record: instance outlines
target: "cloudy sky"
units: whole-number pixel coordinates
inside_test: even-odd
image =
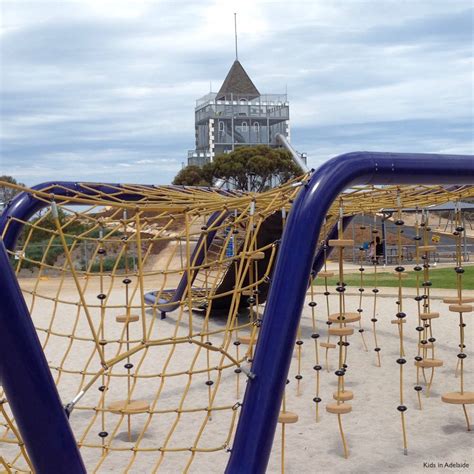
[[[473,9],[471,0],[236,0],[72,0],[50,1],[1,0],[1,61],[0,174],[9,174],[29,185],[52,179],[161,183],[169,183],[194,145],[194,106],[196,98],[219,88],[233,60],[233,12],[238,11],[239,33],[239,58],[261,93],[289,93],[293,146],[308,153],[312,167],[339,153],[359,150],[473,153]]]

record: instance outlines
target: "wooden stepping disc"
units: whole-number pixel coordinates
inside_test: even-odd
[[[420,314],[420,318],[421,320],[425,320],[439,318],[439,316],[440,316],[438,312],[432,312],[428,313],[422,313]]]
[[[351,412],[353,407],[349,404],[344,403],[340,404],[335,403],[331,403],[331,404],[326,405],[326,411],[330,413],[337,414],[346,414]]]
[[[322,271],[318,273],[317,276],[321,278],[329,278],[334,276],[334,272],[328,271]]]
[[[328,245],[332,247],[347,247],[354,246],[354,240],[348,239],[334,239],[328,241]]]
[[[252,253],[250,256],[250,259],[255,260],[261,260],[265,258],[265,253],[261,251],[257,251],[259,252]]]
[[[422,245],[424,246],[419,246],[418,248],[420,252],[431,252],[436,251],[436,246],[430,245]]]
[[[461,305],[469,303],[474,303],[474,297],[463,297],[460,301],[460,299],[456,297],[457,298],[450,297],[452,298],[445,298],[443,299],[443,303],[448,304],[461,304]]]
[[[139,321],[140,317],[139,316],[135,314],[130,314],[132,315],[120,315],[116,317],[116,321],[120,323],[127,323]]]
[[[391,324],[402,324],[406,323],[406,320],[404,319],[394,319],[396,320],[391,320]]]
[[[361,318],[360,314],[355,312],[351,312],[349,313],[343,313],[341,319],[339,319],[341,315],[339,314],[341,313],[336,313],[329,315],[329,321],[334,322],[352,323],[353,322],[359,321]]]
[[[463,313],[466,312],[472,312],[473,310],[473,306],[471,305],[462,304],[460,305],[456,304],[454,305],[450,305],[449,308],[450,311],[455,312]]]
[[[354,396],[352,391],[346,390],[338,393],[337,391],[333,393],[333,397],[335,400],[344,401],[352,400]]]
[[[443,361],[439,359],[425,359],[421,361],[415,361],[415,366],[423,368],[428,368],[439,367],[443,366]]]
[[[352,335],[354,332],[353,328],[347,327],[337,327],[333,328],[329,328],[328,333],[331,335],[341,336],[345,336]]]
[[[296,423],[298,420],[298,415],[295,413],[287,411],[283,411],[279,413],[278,422],[280,423],[287,424]]]
[[[462,394],[459,392],[450,392],[450,393],[443,394],[441,398],[443,402],[451,404],[474,404],[474,392],[465,392]]]
[[[432,349],[434,347],[433,343],[429,343],[423,344],[419,343],[418,346],[419,348],[426,349]]]
[[[126,400],[119,401],[113,402],[108,405],[108,409],[113,413],[118,414],[136,414],[145,413],[149,411],[150,406],[148,402],[143,400],[131,400],[127,402]]]
[[[253,338],[249,335],[239,335],[237,340],[243,344],[249,345],[252,342],[254,345],[257,341],[258,337],[257,335],[253,336]]]
[[[331,349],[336,348],[336,344],[330,343],[321,342],[320,345],[320,346],[324,348]]]

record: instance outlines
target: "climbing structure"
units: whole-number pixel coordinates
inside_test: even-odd
[[[288,248],[295,222],[305,213],[304,205],[318,176],[317,172],[261,194],[195,188],[75,183],[51,183],[31,189],[16,188],[22,193],[3,211],[0,227],[5,250],[0,285],[9,281],[10,300],[26,302],[26,306],[0,308],[0,344],[10,324],[31,318],[53,383],[39,377],[31,381],[57,391],[87,470],[103,472],[117,467],[143,472],[200,470],[202,458],[219,455],[234,473],[239,462],[260,463],[272,445],[273,433],[261,444],[262,457],[241,453],[250,448],[245,437],[252,419],[256,424],[255,437],[265,434],[261,426],[281,426],[280,468],[286,466],[285,439],[301,416],[294,410],[295,398],[307,394],[303,353],[311,354],[311,370],[316,379],[309,398],[316,422],[336,414],[345,457],[350,455],[342,420],[357,400],[349,386],[360,374],[351,366],[350,351],[367,350],[362,319],[365,304],[372,304],[372,323],[379,313],[377,279],[371,293],[365,283],[372,263],[364,262],[361,252],[357,303],[351,308],[346,300],[345,250],[356,243],[343,234],[349,219],[360,214],[370,219],[396,203],[400,238],[404,223],[400,217],[403,207],[426,207],[474,196],[471,186],[365,184],[339,190],[328,197],[315,222],[306,221],[308,234],[315,243]],[[21,384],[9,392],[13,370],[31,342],[8,346],[10,352],[1,356],[5,392],[0,394],[0,464],[10,471],[28,471],[43,462],[49,467],[56,461],[50,456],[43,460],[39,454],[50,442],[41,443],[24,424],[38,405],[27,403],[18,411],[16,401],[30,401],[37,394],[23,391]],[[423,372],[435,358],[429,280],[430,246],[420,223],[422,246],[418,241],[417,264],[423,263],[418,315],[404,313],[402,245],[399,237],[396,274],[398,289],[393,328],[399,335],[399,386],[394,391],[402,421],[403,449],[407,449],[405,418],[405,333],[421,326],[415,363],[420,387]],[[472,404],[472,393],[464,390],[464,314],[473,309],[462,293],[461,228],[458,224],[457,299],[448,307],[460,317],[459,392],[443,396],[445,403]],[[326,374],[323,368],[336,373],[337,388],[329,394],[321,393],[321,380]],[[307,290],[311,324],[309,329],[299,326],[299,318]],[[301,279],[289,270],[283,278],[284,260],[292,253],[296,270],[302,268]],[[255,389],[267,394],[273,379],[276,384],[258,408],[253,401]],[[45,440],[56,439],[46,422],[42,428]],[[294,372],[288,375],[291,353],[295,352]],[[337,259],[336,272],[328,269],[329,258]],[[259,423],[269,412],[273,417],[270,424]],[[324,287],[313,287],[314,278],[324,280]],[[64,422],[51,411],[51,424]],[[433,371],[425,386],[427,394],[433,381]],[[376,339],[377,366],[382,364]],[[28,373],[18,373],[17,378],[28,379]],[[277,295],[284,299],[274,307]],[[357,329],[362,337],[351,337]],[[373,355],[366,362],[374,364]]]

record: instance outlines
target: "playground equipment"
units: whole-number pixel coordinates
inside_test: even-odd
[[[230,451],[227,472],[265,472],[278,422],[282,427],[281,461],[285,465],[285,435],[298,418],[289,395],[284,395],[293,350],[297,360],[296,386],[299,392],[302,378],[301,359],[303,340],[298,323],[309,286],[315,365],[315,422],[322,417],[320,346],[325,349],[325,368],[336,369],[337,389],[325,405],[325,413],[337,415],[345,456],[351,455],[342,424],[355,393],[346,388],[346,376],[355,376],[346,363],[356,322],[364,347],[368,347],[361,321],[365,299],[377,299],[377,285],[370,296],[360,291],[358,311],[349,311],[345,298],[344,249],[355,244],[343,234],[353,215],[371,216],[385,208],[419,207],[422,215],[417,233],[416,271],[419,308],[417,318],[404,312],[403,280],[406,270],[399,260],[394,277],[398,279],[398,302],[393,323],[399,338],[400,401],[397,407],[402,421],[403,447],[407,451],[405,369],[409,356],[405,353],[404,334],[415,325],[419,340],[416,358],[417,386],[421,387],[425,370],[431,370],[425,392],[435,383],[434,311],[430,311],[428,216],[421,211],[425,206],[474,197],[474,160],[468,156],[361,153],[335,157],[315,172],[260,195],[209,189],[80,183],[47,183],[22,192],[1,215],[0,287],[3,304],[0,308],[0,381],[4,390],[0,411],[2,453],[0,463],[8,470],[67,473],[107,470],[117,460],[124,470],[140,469],[146,472],[171,469],[177,472],[198,469],[201,457]],[[465,356],[464,315],[473,310],[462,290],[462,256],[460,251],[457,269],[458,295],[450,310],[459,313],[461,354]],[[317,328],[322,312],[316,305],[313,278],[325,278],[327,340],[321,343]],[[462,404],[469,428],[466,405],[474,402],[472,394],[464,389],[465,357],[460,356],[458,369],[461,379],[460,391],[444,395],[444,402]],[[334,248],[338,262],[336,293],[332,296],[327,262]],[[85,241],[93,247],[92,258],[84,261],[79,250]],[[380,337],[374,347],[378,365],[384,364]],[[45,252],[35,255],[32,245],[41,240]],[[361,290],[369,267],[360,270]],[[399,219],[399,256],[403,222]],[[422,390],[414,390],[420,407]],[[463,231],[456,229],[459,248]]]

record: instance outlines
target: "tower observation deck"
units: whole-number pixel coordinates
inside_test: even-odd
[[[239,61],[235,60],[218,93],[211,92],[196,101],[195,114],[195,150],[188,151],[188,165],[202,166],[220,154],[229,152],[240,146],[267,145],[273,147],[279,147],[275,136],[280,133],[290,140],[289,109],[289,102],[286,94],[261,94],[257,89]]]

